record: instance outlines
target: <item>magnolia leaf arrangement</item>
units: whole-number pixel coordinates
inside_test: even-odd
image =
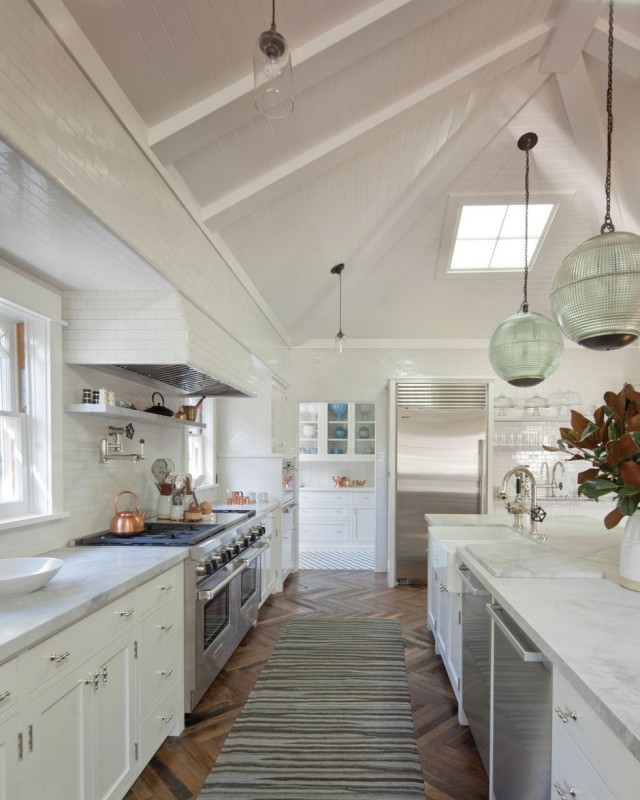
[[[638,509],[640,501],[640,393],[627,383],[619,394],[608,390],[604,395],[604,404],[595,410],[593,422],[575,410],[571,411],[571,428],[561,428],[557,447],[545,446],[545,450],[571,454],[571,461],[580,460],[590,462],[593,466],[578,474],[578,494],[597,500],[602,496],[613,493],[618,497],[615,509],[606,515],[604,522],[607,529],[615,527],[624,517],[633,515]]]

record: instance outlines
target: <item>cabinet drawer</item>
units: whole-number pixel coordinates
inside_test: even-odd
[[[182,683],[182,673],[183,651],[181,640],[174,640],[157,655],[148,666],[142,670],[139,680],[139,700],[140,718],[144,719],[151,711],[158,698],[165,694],[175,682]]]
[[[166,603],[159,608],[145,620],[141,623],[140,636],[140,648],[139,657],[141,666],[149,664],[155,657],[162,650],[172,641],[178,638],[178,645],[182,647],[183,614],[182,603]]]
[[[557,731],[563,732],[572,739],[613,794],[620,799],[636,796],[637,788],[640,784],[640,764],[578,692],[556,669],[553,678],[554,737]],[[566,719],[564,723],[560,715]]]
[[[355,492],[351,495],[352,501],[352,507],[375,507],[375,492]]]
[[[51,679],[66,673],[68,669],[80,663],[91,650],[107,641],[112,637],[125,631],[137,623],[138,613],[138,600],[135,592],[130,592],[30,649],[21,658],[25,666],[25,684],[29,693],[41,688]]]
[[[0,716],[9,709],[15,706],[18,700],[18,659],[14,658],[0,666]]]
[[[157,607],[159,604],[168,600],[182,597],[184,592],[183,585],[184,565],[181,563],[164,573],[149,581],[139,588],[140,603],[140,613],[143,615]]]
[[[341,523],[324,523],[302,524],[300,527],[300,545],[311,544],[321,546],[326,545],[347,544],[349,540],[349,527],[348,523]]]
[[[308,508],[299,508],[299,522],[316,522],[322,520],[328,521],[339,520],[347,520],[349,512],[348,507],[318,507]]]
[[[300,505],[309,506],[349,506],[349,494],[345,492],[310,492],[300,491]]]
[[[141,763],[146,765],[177,723],[179,732],[183,727],[183,694],[181,686],[176,682],[158,702],[141,724],[140,731],[141,752],[140,757]]]
[[[568,799],[575,796],[578,800],[616,800],[603,783],[588,761],[584,754],[579,750],[564,730],[554,731],[552,775],[552,797],[560,798],[564,795]],[[571,789],[576,793],[571,795]]]

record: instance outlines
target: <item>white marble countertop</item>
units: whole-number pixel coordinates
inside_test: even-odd
[[[63,559],[64,565],[48,584],[37,591],[24,596],[0,598],[0,663],[41,641],[100,608],[184,560],[188,554],[188,548],[134,547],[67,547],[48,552],[42,555]]]
[[[537,547],[550,546],[585,563],[605,569],[605,579],[529,577],[496,577],[479,562],[467,547],[459,547],[459,554],[496,599],[542,652],[587,701],[636,758],[640,759],[640,682],[638,675],[640,660],[640,594],[620,587],[617,582],[617,567],[622,527],[608,532],[599,521],[577,517],[553,519],[549,517],[543,524],[548,540]],[[434,515],[440,525],[456,525],[455,515]],[[481,524],[489,524],[495,515],[477,517]],[[499,549],[500,543],[492,543],[492,548]]]
[[[256,517],[260,517],[277,509],[282,505],[281,501],[271,501],[273,502],[249,504],[236,504],[214,503],[212,507],[212,511],[235,511],[239,512],[246,511],[256,511]],[[203,522],[206,522],[206,516],[203,517]]]

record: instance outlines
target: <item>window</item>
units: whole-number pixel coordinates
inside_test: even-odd
[[[198,410],[197,421],[205,424],[207,428],[193,427],[188,427],[188,470],[194,479],[200,476],[204,476],[204,485],[213,485],[217,483],[216,466],[216,433],[215,399],[206,397]]]
[[[48,326],[45,320],[19,307],[0,301],[0,521],[51,511],[51,502],[49,458],[48,409],[49,396],[48,385]]]
[[[450,264],[450,271],[505,270],[524,269],[525,225],[525,204],[493,204],[491,205],[464,205],[461,211]],[[538,204],[530,203],[528,225],[528,261],[530,268],[535,260],[539,244],[549,224],[556,206],[551,203]]]

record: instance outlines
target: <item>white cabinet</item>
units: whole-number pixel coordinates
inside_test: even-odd
[[[375,459],[376,428],[375,403],[333,403],[299,403],[298,425],[298,449],[301,460],[338,460],[353,459],[366,461]]]
[[[269,514],[265,519],[261,521],[265,528],[265,535],[263,539],[268,538],[270,542],[270,547],[261,555],[261,605],[275,591],[277,591],[277,579],[279,570],[280,558],[280,529],[281,525],[280,516],[280,512]]]
[[[552,729],[552,797],[561,797],[564,791],[567,800],[574,796],[588,800],[625,800],[637,796],[640,783],[640,764],[597,714],[593,708],[563,676],[558,670],[554,668],[553,679],[553,699],[554,715]],[[570,789],[576,792],[571,796]]]
[[[0,800],[30,800],[35,797],[51,800],[120,800],[167,734],[183,729],[183,565],[179,565],[40,643],[0,667],[0,749]],[[160,731],[146,736],[154,709],[158,714]],[[154,668],[168,675],[155,685],[152,680]],[[152,707],[145,719],[141,713]],[[18,699],[18,676],[21,695]]]
[[[288,443],[287,426],[287,394],[285,386],[273,377],[271,385],[271,419],[272,453],[284,453],[289,452],[290,448]]]
[[[321,491],[301,490],[299,501],[299,545],[301,550],[311,550],[326,549],[334,550],[347,549],[372,549],[375,537],[375,493],[367,490],[348,490]]]
[[[281,559],[282,579],[283,581],[296,569],[297,537],[296,512],[295,506],[282,507],[282,526]]]

